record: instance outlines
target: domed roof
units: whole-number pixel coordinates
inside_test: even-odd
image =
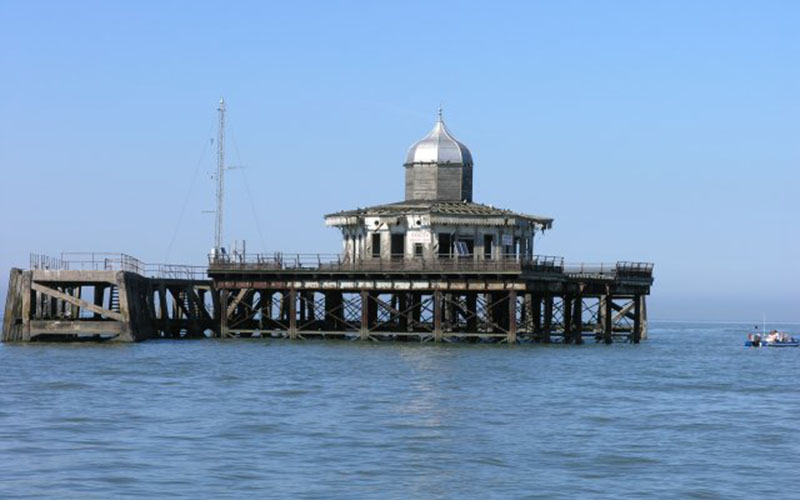
[[[429,134],[409,148],[406,158],[405,165],[424,163],[446,164],[451,163],[469,165],[473,164],[472,156],[468,148],[453,137],[443,122],[441,109],[440,107],[437,121]]]

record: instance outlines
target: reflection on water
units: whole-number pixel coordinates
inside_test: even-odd
[[[169,496],[406,498],[515,497],[567,498],[584,497],[726,498],[785,497],[795,493],[791,474],[773,474],[776,463],[790,472],[800,466],[800,451],[794,425],[800,401],[796,378],[800,349],[743,349],[745,325],[662,324],[651,325],[651,339],[640,345],[508,346],[253,340],[182,342],[168,341],[126,345],[0,345],[0,497],[36,496],[65,497]]]

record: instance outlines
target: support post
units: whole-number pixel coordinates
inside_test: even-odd
[[[316,306],[315,297],[315,293],[313,290],[306,291],[304,295],[306,304],[306,321],[314,321],[318,318],[316,318],[315,304]]]
[[[516,344],[517,340],[517,291],[511,290],[508,295],[508,323],[507,342],[510,344]]]
[[[218,315],[220,323],[220,327],[218,335],[221,338],[226,338],[230,336],[228,328],[228,317],[227,312],[229,297],[229,291],[223,288],[220,292],[220,307],[218,310]],[[174,316],[178,314],[178,307],[176,306],[173,312]]]
[[[551,343],[551,336],[553,312],[553,295],[549,295],[544,298],[544,317],[543,326],[539,335],[539,341],[543,343]]]
[[[641,328],[642,324],[641,319],[641,296],[637,295],[634,298],[634,320],[632,336],[632,340],[634,344],[638,344],[641,339]]]
[[[613,301],[609,291],[607,290],[604,303],[604,314],[603,319],[604,323],[603,332],[603,342],[610,345],[613,341],[613,324],[612,320],[613,316],[613,307],[612,305]]]
[[[646,297],[647,296],[643,295],[640,297],[641,301],[641,339],[645,341],[648,337],[648,327],[647,304]]]
[[[289,298],[288,310],[289,320],[289,339],[297,339],[297,291],[294,288],[290,289],[288,294]]]
[[[21,290],[22,296],[22,340],[28,342],[31,338],[31,322],[32,308],[35,295],[35,292],[32,288],[32,272],[28,271],[23,273]]]
[[[573,331],[574,340],[575,344],[583,344],[583,322],[582,318],[583,310],[583,299],[580,294],[573,299],[573,310],[572,319],[574,324]]]
[[[408,307],[408,292],[399,292],[398,303],[398,308],[401,313],[398,319],[398,327],[399,331],[403,332],[407,332],[409,324],[408,318],[409,312],[407,311]]]
[[[524,293],[523,320],[523,325],[522,325],[524,332],[529,334],[534,331],[533,299],[532,294],[528,293]]]
[[[572,317],[572,297],[568,295],[564,295],[562,305],[563,303],[563,343],[574,343]]]
[[[94,305],[100,308],[104,308],[104,304],[103,302],[106,286],[98,284],[94,286],[94,290],[93,305]],[[94,319],[99,319],[101,318],[100,314],[96,311],[94,311]]]
[[[421,321],[422,311],[422,297],[420,292],[414,292],[411,294],[412,300],[412,306],[411,315],[412,321],[414,325],[418,325]]]
[[[168,300],[166,287],[162,281],[158,286],[159,310],[159,323],[162,335],[166,337],[170,337],[170,312],[168,308]],[[219,304],[215,302],[215,314],[219,317]],[[218,292],[215,296],[217,302],[219,302],[219,295]],[[218,330],[216,336],[222,336]]]
[[[466,322],[466,331],[473,333],[477,332],[478,328],[477,296],[477,293],[472,291],[467,291],[465,297],[467,321]]]
[[[367,340],[369,333],[369,293],[365,290],[360,291],[361,303],[361,322],[360,331],[359,331],[361,340]]]
[[[433,303],[434,321],[434,338],[435,342],[441,342],[442,338],[442,319],[443,313],[442,308],[442,292],[439,290],[435,290],[433,294],[434,304]]]

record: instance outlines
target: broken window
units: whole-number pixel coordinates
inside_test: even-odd
[[[381,254],[381,237],[379,233],[372,233],[372,258],[380,258]]]
[[[391,234],[391,259],[402,259],[404,255],[405,251],[405,234]]]
[[[441,258],[446,258],[451,256],[452,252],[452,236],[447,233],[439,233],[438,238],[439,247],[438,248],[438,256]]]
[[[468,257],[470,254],[468,247],[465,241],[456,241],[455,244],[455,248],[456,252],[459,257]]]
[[[484,247],[483,245],[484,258],[488,260],[492,259],[493,241],[493,235],[486,234],[488,235],[484,235]]]

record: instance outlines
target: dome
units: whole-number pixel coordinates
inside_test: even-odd
[[[469,149],[453,137],[443,122],[441,108],[436,123],[427,136],[410,147],[406,157],[405,165],[425,163],[444,164],[455,164],[472,165],[473,161]]]

